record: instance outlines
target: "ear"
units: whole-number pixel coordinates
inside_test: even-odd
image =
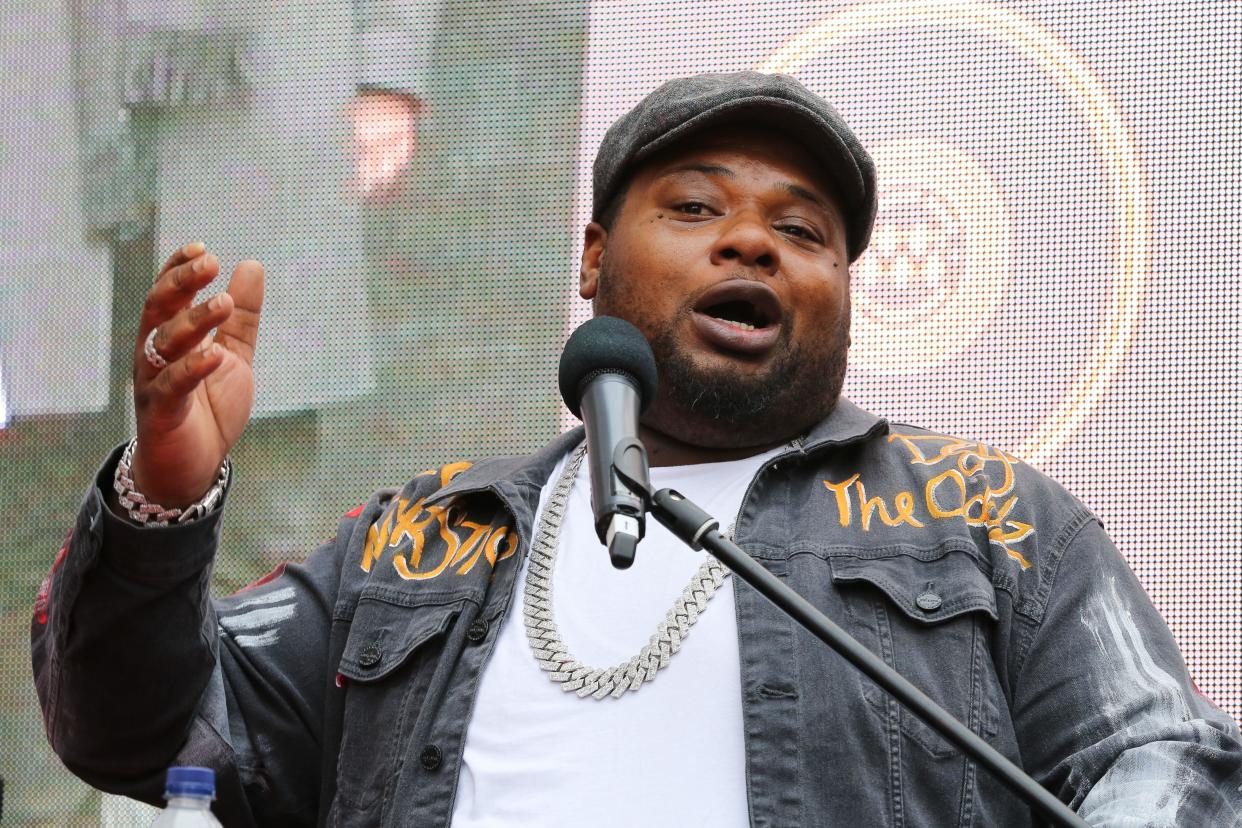
[[[584,233],[584,244],[581,262],[580,275],[580,296],[586,300],[593,300],[598,292],[599,278],[607,240],[608,232],[603,226],[596,222],[591,222],[586,227]]]

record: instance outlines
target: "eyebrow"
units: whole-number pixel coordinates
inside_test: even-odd
[[[722,166],[695,162],[689,162],[677,166],[667,170],[665,174],[672,174],[684,172],[698,172],[710,175],[717,175],[729,178],[737,178],[733,170]]]
[[[785,182],[782,186],[783,189],[795,196],[809,201],[828,213],[832,212],[825,200],[811,191],[797,184],[790,182]]]
[[[693,162],[689,162],[670,169],[664,174],[668,175],[685,172],[697,172],[710,175],[717,175],[728,178],[736,178],[736,173],[729,168],[717,165]],[[824,199],[808,189],[792,182],[784,182],[781,186],[785,191],[797,197],[808,201],[827,212],[832,213]]]

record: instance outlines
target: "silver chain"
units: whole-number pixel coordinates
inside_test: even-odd
[[[127,445],[115,469],[113,487],[118,496],[118,500],[132,521],[151,527],[166,527],[173,523],[185,523],[196,519],[210,512],[222,498],[231,473],[231,464],[227,458],[223,461],[213,486],[196,502],[184,508],[167,508],[149,501],[136,487],[131,475],[132,462],[137,440],[136,436]]]
[[[710,555],[697,571],[642,650],[629,660],[609,668],[593,668],[582,664],[568,650],[560,635],[553,613],[553,576],[560,532],[570,492],[585,453],[585,444],[581,444],[571,455],[546,504],[532,548],[524,595],[524,619],[527,636],[538,664],[563,691],[576,693],[581,699],[589,695],[598,700],[608,696],[618,698],[652,680],[658,671],[668,665],[711,598],[730,572]]]

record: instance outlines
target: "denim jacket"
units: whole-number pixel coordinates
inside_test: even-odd
[[[221,513],[168,528],[140,528],[114,516],[103,500],[117,454],[105,464],[39,597],[32,626],[35,676],[50,741],[71,771],[103,789],[157,802],[165,767],[200,763],[217,769],[217,814],[228,825],[449,826],[466,731],[483,669],[518,588],[515,576],[530,542],[539,495],[556,461],[582,438],[576,429],[529,457],[452,464],[420,474],[399,491],[379,493],[340,521],[337,536],[308,557],[235,595],[213,601],[207,589]],[[736,520],[735,539],[755,558],[1096,826],[1242,826],[1242,745],[1235,722],[1196,692],[1169,631],[1093,514],[1054,483],[1002,450],[881,420],[843,400],[828,418],[755,474]],[[735,585],[742,689],[747,797],[753,826],[1009,826],[1040,824],[1010,792],[746,585]]]

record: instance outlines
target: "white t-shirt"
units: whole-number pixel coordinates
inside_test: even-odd
[[[514,597],[483,675],[467,733],[452,822],[453,828],[614,827],[710,825],[720,828],[748,825],[738,641],[731,575],[717,592],[668,664],[653,680],[617,699],[597,700],[561,690],[537,664],[525,634],[522,607],[528,564],[524,560]],[[627,661],[641,650],[708,554],[686,548],[650,515],[632,568],[616,571],[593,529],[588,466],[584,460],[569,497],[553,578],[553,604],[557,625],[570,654],[591,668],[606,668]],[[650,469],[653,486],[674,488],[714,515],[725,529],[732,525],[751,478],[775,450],[738,461]],[[566,462],[563,458],[542,491],[539,516]]]

